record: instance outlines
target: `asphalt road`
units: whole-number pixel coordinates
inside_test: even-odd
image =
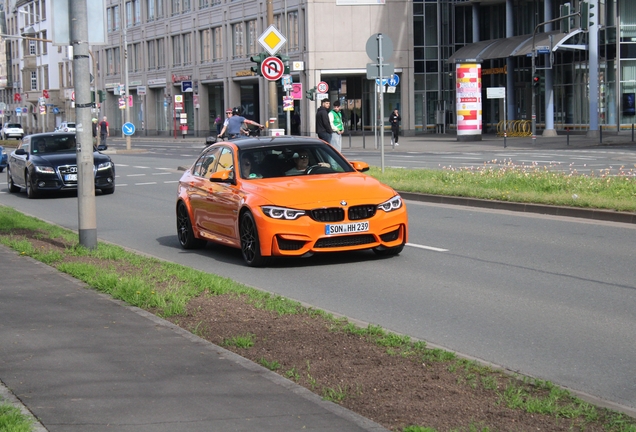
[[[530,375],[636,409],[636,346],[632,341],[636,330],[636,286],[631,268],[636,257],[636,226],[621,224],[409,202],[410,244],[398,258],[378,259],[370,252],[317,256],[312,258],[280,261],[270,268],[256,269],[244,267],[239,251],[211,245],[201,251],[181,251],[176,238],[174,208],[177,181],[181,174],[175,166],[192,162],[196,149],[186,151],[179,155],[112,155],[117,165],[117,190],[113,196],[96,196],[99,238],[158,257],[218,274],[364,322],[370,323]],[[7,194],[5,177],[0,178],[0,203],[77,231],[77,197],[70,195],[29,201],[24,194]]]

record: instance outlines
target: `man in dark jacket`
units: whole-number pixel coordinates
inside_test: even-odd
[[[329,143],[331,142],[331,136],[333,132],[330,125],[329,116],[330,101],[327,99],[322,99],[321,107],[317,110],[316,117],[316,132],[319,138]]]

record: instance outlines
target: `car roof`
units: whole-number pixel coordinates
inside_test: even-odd
[[[66,136],[75,137],[76,134],[71,132],[47,132],[45,133],[39,133],[28,135],[24,137],[24,140],[30,140],[38,138],[47,137],[51,137],[59,139],[61,137]]]
[[[279,136],[277,137],[249,137],[233,139],[228,141],[238,146],[239,150],[244,150],[274,146],[285,145],[314,145],[319,144],[326,145],[323,141],[317,138],[296,136]]]

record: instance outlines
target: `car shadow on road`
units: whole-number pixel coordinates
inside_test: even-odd
[[[334,265],[351,264],[376,260],[384,260],[393,258],[391,257],[380,257],[376,255],[370,250],[363,250],[359,251],[319,253],[309,257],[276,257],[265,267],[270,268],[293,268],[309,266],[325,266]],[[205,256],[219,262],[245,267],[245,265],[240,249],[208,242],[204,248],[200,249],[186,250],[182,249],[176,235],[166,236],[157,238],[157,242],[162,246],[173,248],[179,250],[184,254],[195,254],[201,256]]]

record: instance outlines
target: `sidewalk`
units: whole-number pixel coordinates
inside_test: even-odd
[[[390,132],[384,135],[384,151],[415,152],[454,152],[497,151],[504,150],[504,138],[491,134],[483,134],[480,141],[458,141],[455,133],[441,134],[427,134],[408,137],[403,136],[399,137],[399,145],[393,148],[391,144]],[[511,151],[548,150],[619,146],[636,146],[636,142],[632,141],[632,135],[630,131],[622,131],[618,134],[605,132],[602,137],[590,137],[581,133],[574,133],[552,137],[545,137],[538,135],[534,141],[531,137],[514,137],[505,139],[506,150]],[[377,149],[374,136],[371,132],[361,136],[359,131],[357,135],[350,135],[346,133],[342,136],[342,149],[344,154],[350,151],[380,151],[379,137]],[[188,146],[194,145],[203,147],[205,143],[205,137],[192,137],[182,138],[147,136],[132,136],[132,144],[157,142]],[[118,137],[109,139],[109,143],[119,147],[125,144],[125,138]]]
[[[12,392],[41,423],[38,430],[87,432],[106,431],[269,431],[273,432],[303,430],[343,432],[352,431],[385,431],[381,426],[333,403],[324,401],[312,392],[250,361],[210,343],[155,316],[87,288],[80,282],[28,257],[21,256],[4,246],[0,246],[0,381]]]

